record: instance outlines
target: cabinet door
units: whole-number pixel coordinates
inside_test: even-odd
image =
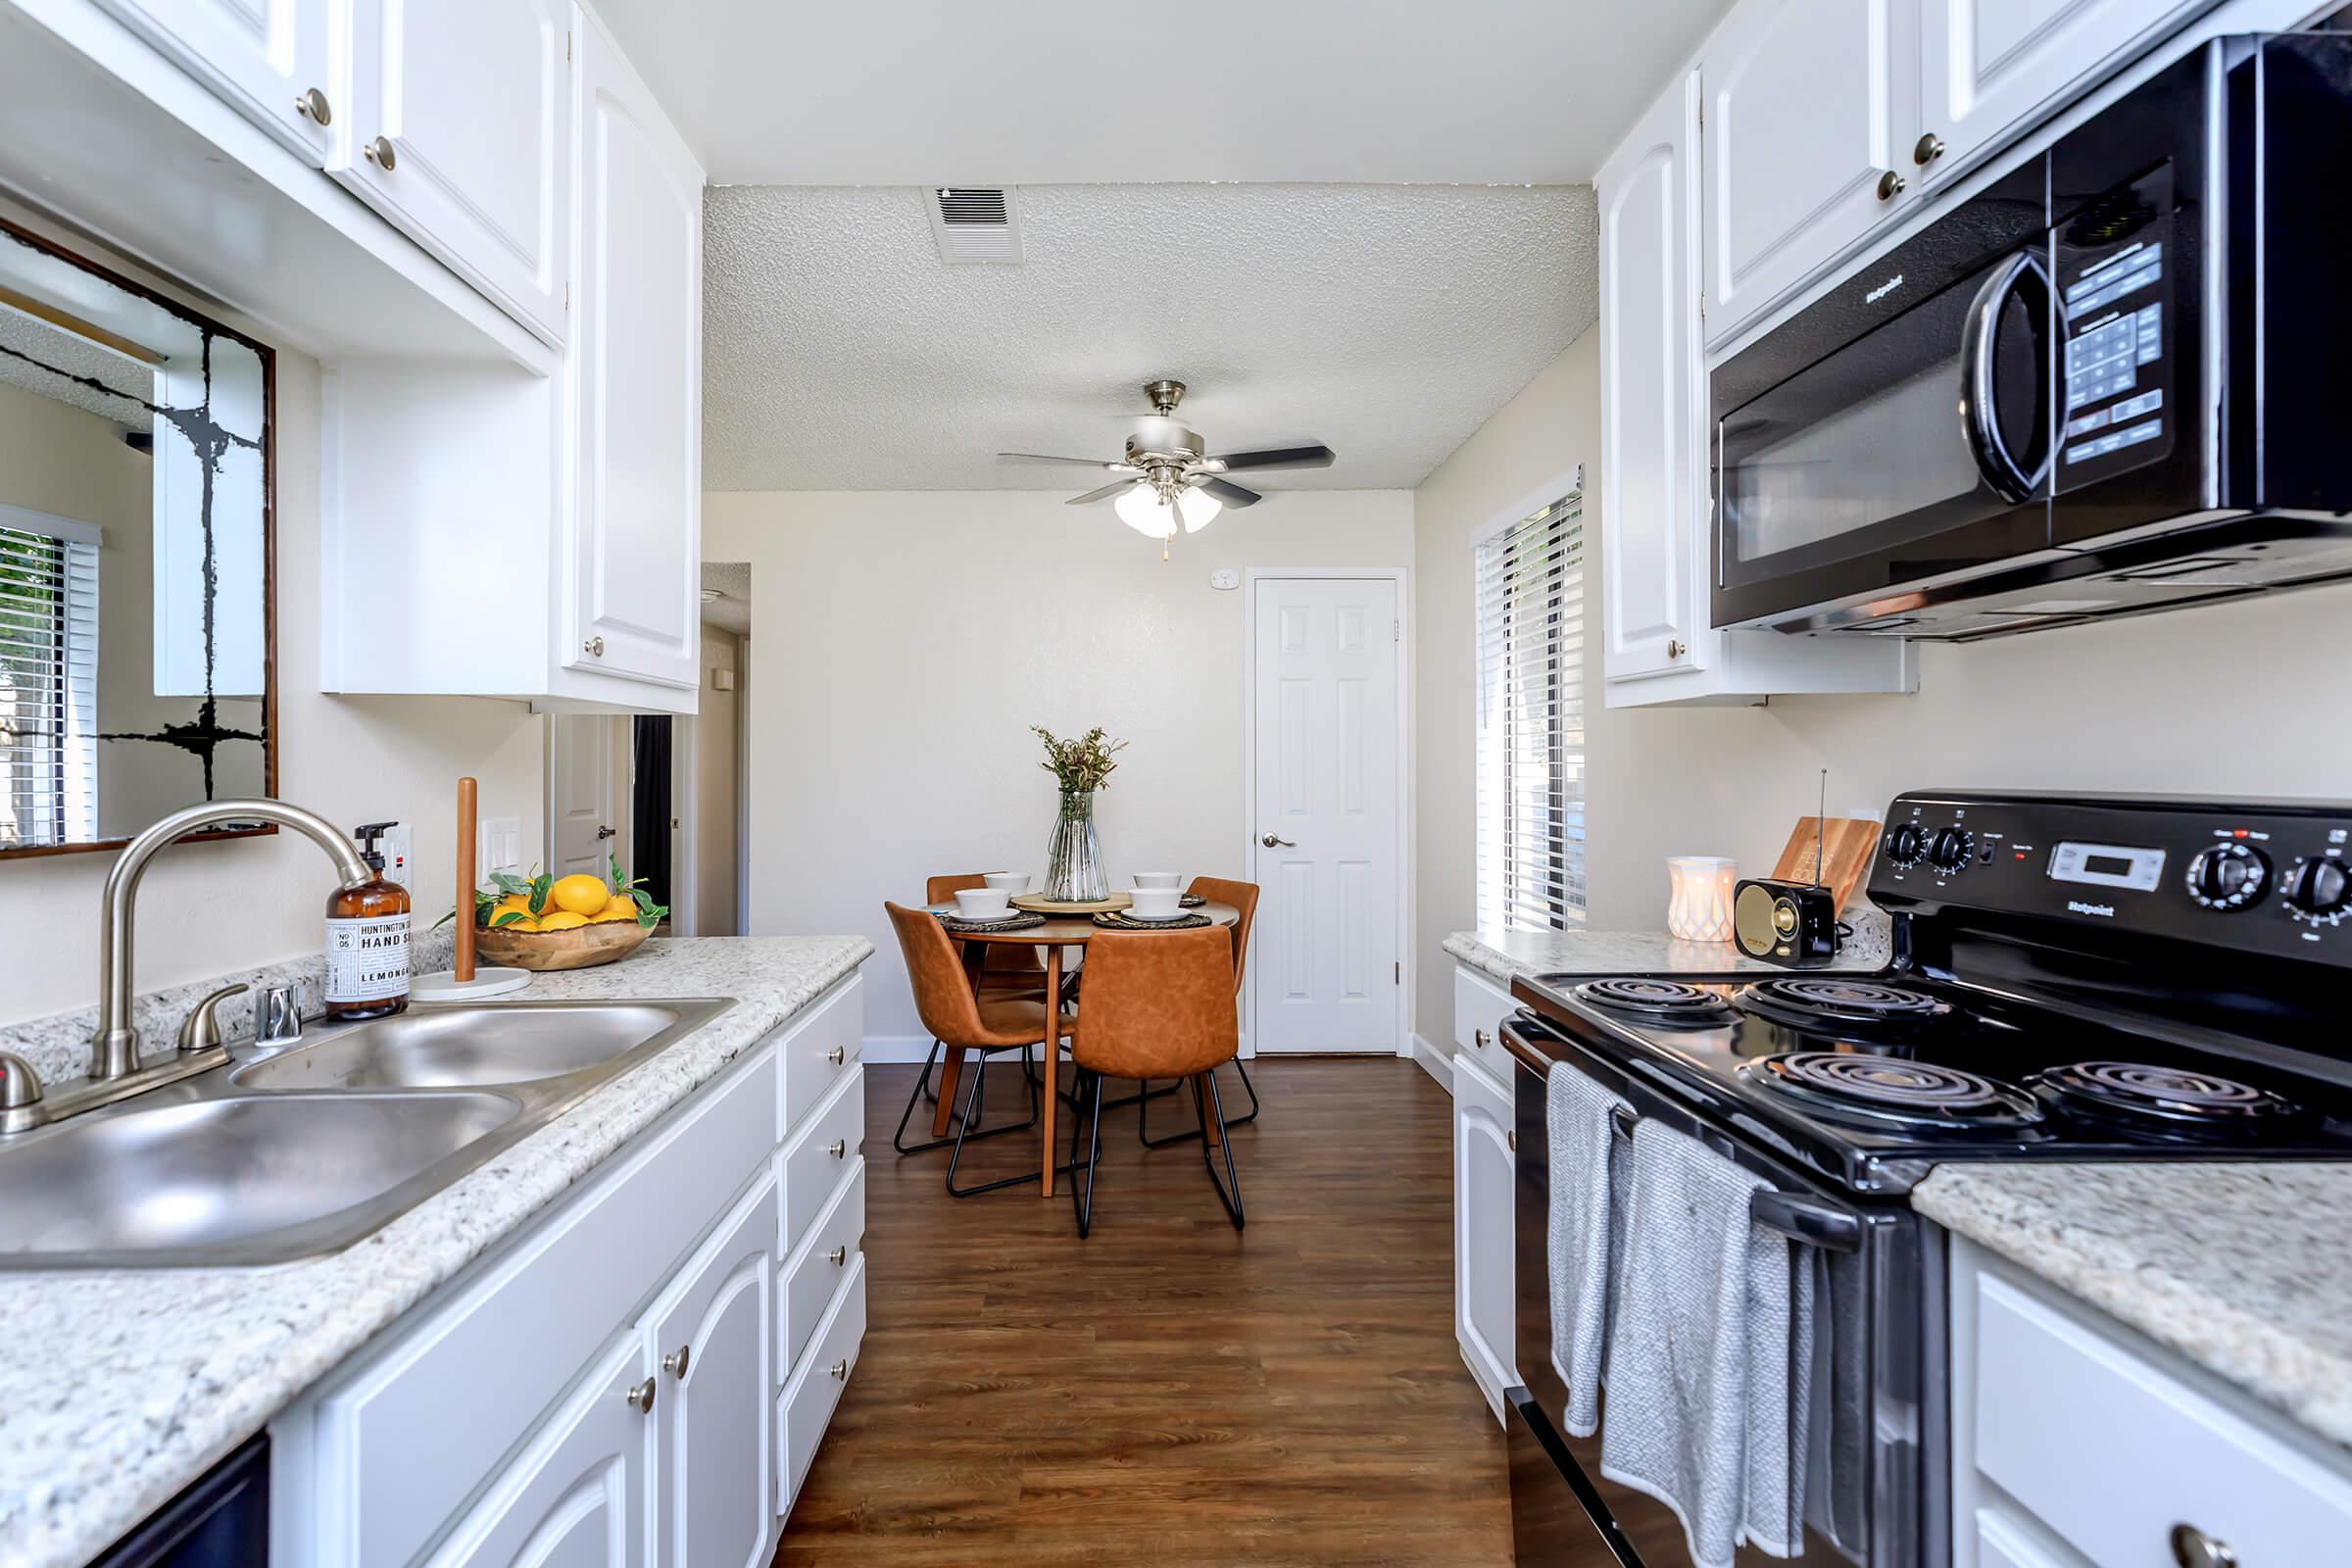
[[[1482,1072],[1457,1059],[1454,1081],[1454,1240],[1457,1342],[1465,1361],[1499,1421],[1504,1421],[1503,1391],[1517,1381],[1513,1348],[1513,1208],[1514,1152],[1511,1145],[1511,1101]]]
[[[340,83],[331,78],[328,40],[330,0],[99,0],[100,4],[317,168],[322,167],[330,136],[329,125],[346,107]]]
[[[593,25],[584,34],[580,164],[580,299],[573,344],[577,481],[565,557],[571,586],[566,664],[687,687],[696,685],[699,662],[700,349],[701,172],[627,65]]]
[[[688,1264],[643,1322],[648,1362],[660,1368],[656,1474],[657,1547],[654,1568],[764,1568],[774,1528],[771,1403],[776,1386],[772,1362],[774,1240],[778,1229],[773,1166]]]
[[[1705,316],[1708,345],[1720,345],[1764,307],[1859,239],[1896,206],[1902,193],[1886,176],[1909,182],[1916,121],[1915,37],[1917,0],[1752,0],[1738,7],[1707,45],[1700,69],[1703,77]]]
[[[1698,370],[1698,284],[1695,251],[1697,76],[1678,80],[1644,117],[1596,178],[1601,232],[1599,257],[1602,444],[1599,470],[1604,674],[1612,681],[1696,667],[1703,663],[1705,528],[1698,449],[1705,429]]]
[[[1926,165],[1923,177],[1930,182],[1966,167],[1971,155],[2039,110],[2114,57],[2144,47],[2152,30],[2199,6],[2182,0],[1920,0],[1921,132],[1942,144]],[[1913,149],[1914,161],[1933,150],[1924,139]]]
[[[495,1483],[475,1509],[426,1561],[433,1568],[641,1568],[645,1557],[644,1504],[649,1414],[630,1402],[629,1394],[648,1377],[642,1350],[634,1339],[624,1339],[605,1354],[523,1452]]]
[[[552,345],[564,341],[569,227],[572,9],[561,0],[353,0],[353,103],[349,129],[330,167],[338,178]]]

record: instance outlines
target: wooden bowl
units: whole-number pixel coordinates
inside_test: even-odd
[[[544,972],[578,969],[614,962],[636,950],[653,933],[635,920],[595,923],[553,932],[518,932],[508,929],[477,928],[475,939],[476,954],[483,962]]]

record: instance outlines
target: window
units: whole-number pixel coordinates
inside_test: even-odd
[[[1570,929],[1582,923],[1587,903],[1584,794],[1583,537],[1581,472],[1574,490],[1477,547],[1475,572],[1478,685],[1478,911],[1481,930]]]
[[[99,531],[87,525],[0,506],[0,849],[91,841],[96,837],[96,692]]]

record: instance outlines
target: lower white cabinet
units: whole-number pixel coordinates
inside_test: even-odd
[[[1453,1072],[1454,1125],[1454,1241],[1456,1336],[1462,1357],[1499,1422],[1504,1420],[1503,1391],[1516,1382],[1513,1343],[1514,1301],[1513,1233],[1514,1192],[1513,1103],[1509,1090],[1458,1055]]]

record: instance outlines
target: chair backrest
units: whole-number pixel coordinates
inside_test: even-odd
[[[925,899],[928,904],[938,905],[950,902],[956,892],[977,889],[984,886],[985,878],[983,873],[931,875],[927,880]]]
[[[1035,950],[1026,946],[991,945],[985,956],[984,968],[991,971],[1042,971],[1042,960]],[[931,906],[950,903],[956,892],[980,888],[985,885],[985,873],[932,875],[927,878],[925,902]]]
[[[901,945],[919,1019],[934,1037],[950,1045],[973,1043],[985,1035],[975,996],[956,948],[936,916],[923,909],[910,908],[886,901],[885,906]]]
[[[1224,932],[1214,926],[1162,932],[1102,932],[1091,939],[1082,974],[1077,1031],[1072,1041],[1072,1056],[1083,1067],[1123,1078],[1172,1078],[1206,1071],[1238,1054],[1238,1018],[1233,1000],[1232,944]]]
[[[1249,939],[1259,893],[1259,887],[1253,883],[1203,876],[1194,878],[1187,890],[1210,902],[1230,905],[1239,911],[1236,923],[1230,928],[1235,989],[1238,996],[1245,971]]]

